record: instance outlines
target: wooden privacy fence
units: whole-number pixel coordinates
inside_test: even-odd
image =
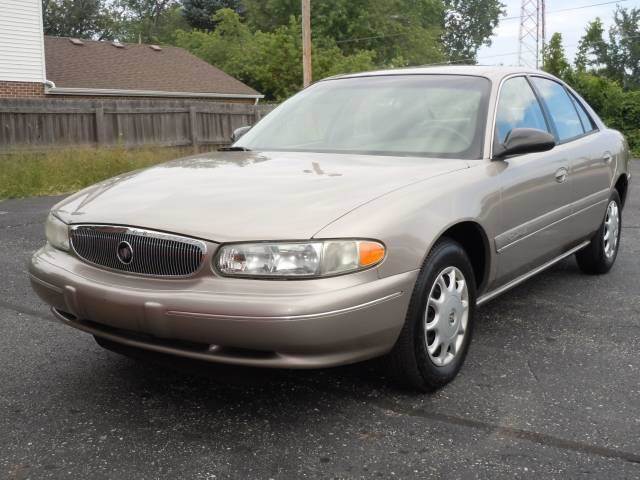
[[[232,133],[238,127],[252,125],[275,107],[271,105],[257,105],[184,100],[76,99],[0,99],[0,151],[23,149],[42,149],[50,147],[85,146],[115,146],[134,147],[146,145],[167,146],[216,146],[228,144]]]

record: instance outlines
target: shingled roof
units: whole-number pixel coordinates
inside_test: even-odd
[[[55,87],[50,93],[71,93],[75,90],[96,90],[96,94],[106,94],[110,91],[123,90],[134,92],[139,95],[149,95],[196,94],[203,97],[210,96],[249,98],[261,98],[258,92],[238,80],[181,48],[169,46],[156,46],[140,44],[123,44],[118,46],[111,42],[84,40],[78,41],[67,38],[44,36],[47,79],[55,83]]]

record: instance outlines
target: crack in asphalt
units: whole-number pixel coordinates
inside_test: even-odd
[[[546,434],[507,426],[443,413],[433,412],[418,408],[407,409],[399,408],[397,404],[376,400],[373,404],[387,412],[440,422],[455,426],[460,426],[475,429],[503,437],[529,441],[540,445],[553,447],[569,451],[608,458],[617,459],[636,464],[640,464],[640,454],[567,439]]]
[[[527,360],[526,363],[528,369],[530,373],[537,383],[539,383],[539,379],[537,375],[532,367],[530,360]]]

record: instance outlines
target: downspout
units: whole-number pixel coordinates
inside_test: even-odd
[[[51,89],[56,88],[56,86],[54,82],[50,80],[46,79],[45,78],[44,85],[48,88],[46,89],[45,90],[45,94],[47,89]]]

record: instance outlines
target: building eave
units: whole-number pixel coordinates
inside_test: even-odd
[[[238,94],[224,93],[202,92],[175,92],[165,91],[143,90],[111,89],[103,89],[67,87],[50,87],[45,89],[46,95],[68,95],[91,96],[125,96],[148,97],[168,97],[199,98],[222,98],[245,99],[252,99],[256,101],[265,97],[259,94]]]

